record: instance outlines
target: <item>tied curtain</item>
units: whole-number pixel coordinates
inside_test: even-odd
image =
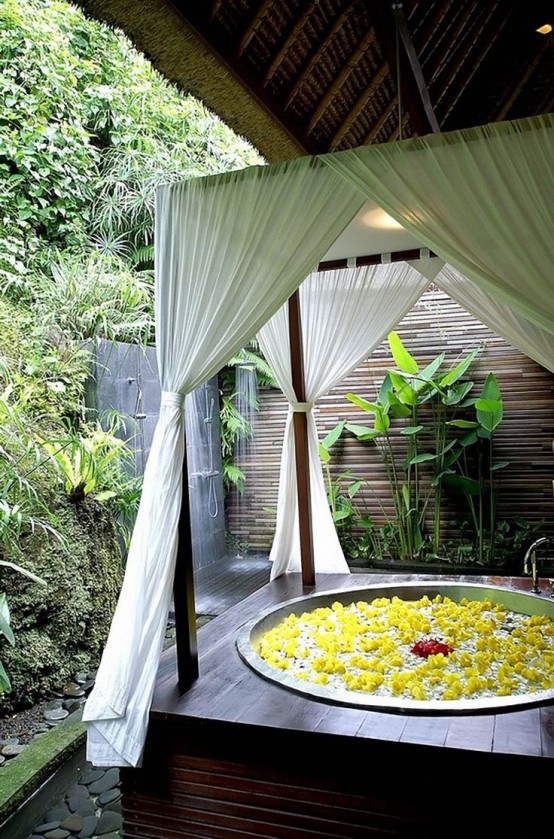
[[[155,278],[156,338],[162,393],[159,419],[145,473],[141,502],[130,546],[122,589],[94,686],[85,706],[83,719],[88,722],[87,759],[96,766],[140,766],[150,708],[172,594],[181,501],[184,440],[184,396],[213,375],[244,345],[292,294],[363,204],[363,197],[316,158],[302,158],[278,167],[258,167],[217,177],[203,178],[160,188],[157,193]]]
[[[554,333],[554,113],[543,116],[386,144],[367,146],[323,156],[326,163],[386,211],[427,247],[431,248],[442,260],[474,282],[478,288],[548,334]]]
[[[329,391],[362,362],[412,307],[428,285],[427,279],[406,263],[387,264],[312,273],[299,288],[305,384],[307,403],[297,403],[292,383],[290,351],[288,305],[283,306],[258,333],[259,346],[272,367],[278,383],[289,403],[282,450],[275,536],[270,553],[271,578],[301,570],[293,418],[293,412],[299,410],[307,412],[314,565],[317,573],[348,573],[349,569],[341,548],[327,499],[318,446],[318,434],[313,413],[314,403]]]

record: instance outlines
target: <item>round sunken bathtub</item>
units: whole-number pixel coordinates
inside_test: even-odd
[[[426,595],[431,599],[439,594],[456,602],[466,599],[476,601],[486,600],[501,605],[507,610],[524,615],[541,615],[554,619],[554,600],[501,587],[467,583],[460,584],[449,582],[411,582],[385,585],[379,584],[353,589],[329,591],[290,600],[263,612],[243,626],[238,634],[236,644],[240,657],[261,676],[294,692],[333,704],[401,713],[442,714],[495,713],[554,702],[554,689],[542,690],[517,695],[468,698],[452,700],[435,699],[419,700],[402,697],[381,696],[304,681],[267,664],[258,653],[261,637],[290,614],[300,615],[306,612],[338,602],[346,606],[353,602],[396,597],[406,601],[418,600]]]

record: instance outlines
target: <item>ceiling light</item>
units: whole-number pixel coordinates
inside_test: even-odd
[[[536,32],[546,35],[552,32],[553,28],[552,24],[548,23],[547,23],[536,29]]]
[[[380,208],[376,208],[364,214],[361,219],[362,223],[366,226],[381,229],[402,229],[402,225]]]

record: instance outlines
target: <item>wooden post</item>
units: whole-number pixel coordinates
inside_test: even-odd
[[[297,485],[302,581],[304,587],[315,586],[312,524],[307,424],[307,414],[302,412],[294,412],[293,416]],[[289,299],[288,309],[291,368],[293,388],[298,402],[305,402],[306,398],[303,359],[301,319],[298,292],[295,292]]]
[[[188,478],[187,444],[185,431],[183,428],[184,442],[184,452],[182,472],[182,497],[180,517],[178,527],[178,545],[174,581],[174,599],[178,687],[183,694],[199,676],[196,628],[196,614],[194,593],[193,556]],[[183,415],[183,427],[186,419]]]

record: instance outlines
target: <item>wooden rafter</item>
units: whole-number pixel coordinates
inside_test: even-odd
[[[480,43],[480,39],[487,30],[488,23],[495,17],[495,10],[483,4],[476,12],[453,44],[448,56],[448,61],[444,72],[433,87],[433,93],[435,105],[441,103],[450,88],[454,79],[459,77],[459,66],[472,67],[467,59],[468,55],[475,46]],[[470,70],[463,77],[464,88],[473,74]]]
[[[363,145],[373,143],[392,114],[398,106],[398,100],[396,94],[382,112],[379,118],[365,137],[363,141]]]
[[[353,107],[344,119],[339,129],[328,144],[331,151],[337,148],[350,129],[364,109],[369,101],[389,74],[389,69],[388,64],[383,64],[373,78],[370,84],[360,96]]]
[[[302,89],[316,66],[329,47],[332,40],[341,29],[348,18],[352,7],[355,5],[355,0],[351,1],[335,21],[332,25],[328,33],[319,44],[305,68],[299,76],[290,92],[285,105],[285,110],[289,108],[297,95]]]
[[[394,2],[393,9],[397,26],[408,58],[409,65],[411,69],[423,108],[426,117],[430,127],[433,132],[440,132],[440,128],[432,105],[427,86],[408,26],[403,10],[401,2]]]
[[[301,16],[292,29],[281,46],[267,71],[262,86],[266,87],[271,81],[288,52],[302,31],[319,4],[319,0],[313,0]]]
[[[238,56],[242,56],[249,45],[257,30],[261,24],[265,16],[274,4],[273,0],[263,0],[261,5],[254,15],[250,23],[246,29],[241,39],[238,49]]]
[[[512,107],[522,92],[538,66],[544,54],[548,49],[552,49],[552,45],[549,38],[544,37],[544,43],[517,83],[511,90],[506,92],[503,98],[503,103],[497,112],[496,119],[501,120],[505,119],[509,114]]]
[[[493,32],[498,30],[498,25],[491,15],[488,22],[487,26],[483,28],[480,38],[476,39],[471,50],[464,58],[468,69],[464,77],[456,76],[454,69],[455,91],[451,96],[448,106],[443,109],[443,122],[447,119],[467,89],[489,52],[494,43]]]
[[[375,41],[375,32],[372,27],[359,44],[355,51],[338,74],[330,87],[318,106],[311,119],[307,129],[307,134],[311,133],[329,106],[348,78],[354,71],[364,57],[368,48]]]

